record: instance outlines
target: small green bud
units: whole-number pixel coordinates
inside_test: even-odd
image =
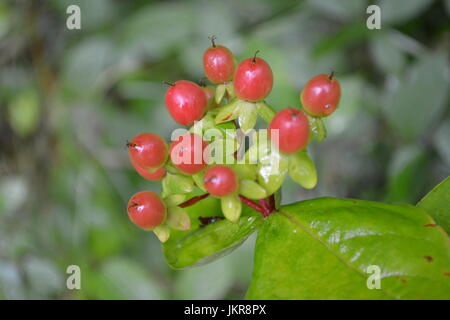
[[[173,206],[175,207],[169,207],[168,209],[166,221],[167,225],[172,228],[179,230],[186,230],[190,229],[191,225],[190,217],[189,216],[184,209],[181,208],[177,206]]]
[[[240,189],[239,193],[247,198],[256,200],[266,198],[268,195],[266,190],[260,185],[256,182],[251,180],[241,180],[240,183]]]
[[[152,230],[158,238],[160,242],[164,243],[165,242],[169,239],[170,235],[170,230],[167,226],[163,225],[156,227]]]
[[[303,187],[307,189],[311,189],[315,187],[317,183],[317,173],[315,165],[313,161],[309,157],[305,151],[295,153],[289,156],[289,174],[294,181]]]
[[[226,218],[232,222],[237,222],[239,219],[241,214],[242,208],[242,204],[240,201],[239,197],[235,194],[227,196],[221,198],[221,208],[223,213],[225,217]]]

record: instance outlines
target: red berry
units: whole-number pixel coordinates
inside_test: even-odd
[[[132,161],[133,161],[142,168],[146,169],[155,168],[162,166],[165,162],[168,156],[168,148],[166,142],[158,135],[151,133],[143,133],[134,137],[127,145],[129,150],[129,154]]]
[[[242,100],[246,100],[254,102],[257,101],[262,100],[268,96],[272,89],[273,83],[273,75],[270,67],[262,58],[257,58],[255,53],[255,57],[246,59],[239,64],[236,71],[234,79],[234,90],[237,97]]]
[[[228,167],[224,165],[215,165],[207,170],[204,177],[204,184],[207,191],[211,194],[215,196],[221,197],[229,195],[237,191],[238,187],[238,180],[236,175],[234,171]]]
[[[149,191],[143,191],[139,192],[132,196],[128,203],[127,210],[130,218],[134,224],[141,228],[145,230],[150,230],[162,224],[166,217],[166,206],[157,194],[153,192]]]
[[[206,77],[212,82],[216,84],[220,84],[232,80],[236,65],[235,64],[235,60],[233,55],[229,49],[225,47],[221,46],[216,46],[214,42],[215,37],[211,38],[212,42],[212,46],[206,50],[203,56],[203,66]]]
[[[280,111],[274,117],[269,125],[269,135],[271,138],[273,143],[278,146],[281,152],[288,154],[294,153],[304,148],[308,144],[309,130],[309,123],[307,117],[300,109],[288,108]],[[271,130],[278,130],[278,139],[276,139],[277,135]]]
[[[173,119],[179,124],[189,126],[202,118],[206,110],[208,102],[204,90],[198,85],[193,82],[184,80],[180,80],[171,85],[171,86],[166,93],[165,100],[166,106]]]
[[[151,181],[158,181],[162,179],[165,175],[166,173],[165,168],[161,167],[155,170],[148,170],[144,169],[137,164],[132,158],[131,162],[136,171],[144,178]]]
[[[321,74],[314,77],[308,81],[301,93],[301,102],[306,112],[312,116],[319,117],[325,117],[331,114],[338,106],[341,94],[340,85],[338,81],[334,77],[334,73],[331,73],[331,75]]]
[[[202,139],[199,135],[192,133],[186,133],[173,142],[172,143],[170,149],[170,156],[172,161],[177,168],[181,171],[187,174],[194,174],[204,169],[207,165],[205,157],[204,152],[208,145],[208,143]]]

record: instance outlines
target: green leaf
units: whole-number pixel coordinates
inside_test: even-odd
[[[211,262],[229,253],[243,243],[247,237],[257,229],[262,220],[260,214],[246,206],[243,207],[241,216],[238,222],[234,223],[225,219],[214,222],[200,228],[198,217],[207,217],[222,216],[219,199],[210,197],[186,209],[191,218],[192,226],[191,231],[184,231],[172,230],[172,234],[170,238],[163,246],[164,254],[168,264],[173,268],[177,269],[206,264]]]
[[[446,179],[432,189],[417,205],[419,207],[423,209],[435,219],[436,223],[442,227],[448,233],[450,233],[450,177],[447,177]]]
[[[282,207],[280,212],[272,214],[263,224],[258,234],[252,283],[247,294],[248,299],[450,299],[450,245],[448,236],[441,228],[428,227],[435,222],[421,209],[408,205],[393,205],[350,199],[318,198]],[[379,267],[381,289],[369,289],[367,284],[372,282],[367,268],[374,265]]]
[[[289,174],[294,181],[303,187],[307,189],[311,189],[315,187],[317,183],[317,173],[315,165],[313,161],[309,157],[306,152],[298,152],[289,156]]]
[[[383,110],[392,128],[405,138],[415,142],[417,137],[429,132],[430,126],[441,117],[444,111],[448,95],[449,80],[447,75],[448,63],[445,54],[426,54],[414,65],[408,68],[408,76],[398,80],[398,84],[387,95]],[[426,96],[422,92],[427,92]]]

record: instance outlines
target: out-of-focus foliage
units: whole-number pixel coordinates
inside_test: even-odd
[[[365,23],[367,2],[359,0],[315,1],[228,0],[222,1],[16,0],[0,2],[0,298],[50,298],[71,299],[88,298],[201,299],[242,298],[251,278],[253,238],[230,255],[204,267],[178,271],[171,270],[164,261],[159,242],[152,234],[135,228],[129,221],[125,209],[126,200],[136,191],[145,189],[158,191],[159,185],[144,180],[134,172],[128,160],[125,146],[126,140],[143,131],[154,131],[168,138],[176,126],[165,110],[163,80],[201,79],[202,51],[209,46],[208,36],[215,35],[241,59],[251,56],[258,49],[272,67],[276,83],[268,102],[278,109],[299,104],[299,91],[311,76],[336,70],[343,92],[340,108],[326,122],[329,138],[311,149],[319,176],[318,187],[308,192],[289,182],[283,191],[284,203],[325,195],[385,201],[414,203],[450,173],[450,114],[449,99],[450,1],[413,0],[379,1],[382,12],[382,30],[368,30]],[[65,269],[72,264],[80,265],[82,274],[82,290],[67,290]],[[66,7],[77,3],[81,9],[82,30],[66,29]]]

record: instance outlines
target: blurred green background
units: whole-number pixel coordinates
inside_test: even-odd
[[[160,184],[146,181],[131,169],[125,146],[126,140],[143,131],[153,131],[168,138],[176,125],[167,114],[164,106],[165,80],[189,79],[195,81],[202,77],[202,53],[209,45],[208,35],[216,35],[219,43],[227,46],[241,59],[251,56],[258,49],[274,70],[275,84],[268,102],[278,109],[299,104],[298,92],[311,76],[336,70],[343,92],[340,108],[326,121],[329,137],[320,145],[312,145],[311,152],[318,165],[319,183],[316,189],[307,192],[289,181],[283,190],[284,202],[323,196],[353,197],[381,201],[414,203],[450,172],[450,107],[449,103],[450,1],[412,0],[380,0],[382,30],[367,30],[366,23],[368,1],[354,0],[275,1],[263,0],[182,1],[56,0],[1,0],[0,5],[0,299],[50,298],[67,299],[241,299],[251,278],[254,237],[229,256],[204,267],[179,271],[171,270],[165,263],[156,237],[133,226],[126,215],[126,202],[133,193],[144,189],[160,191]],[[65,269],[71,264],[80,265],[82,274],[82,290],[67,290]],[[66,7],[77,3],[81,9],[82,30],[67,30],[66,25]]]

